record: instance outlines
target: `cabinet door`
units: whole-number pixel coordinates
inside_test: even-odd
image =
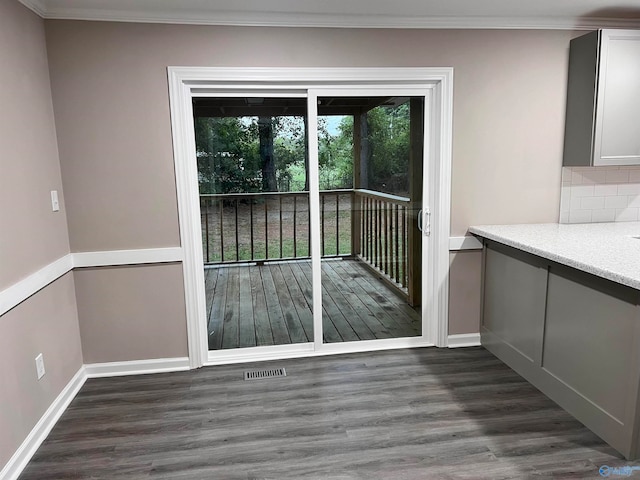
[[[535,263],[542,263],[537,258],[497,244],[487,243],[485,254],[483,311],[482,327],[484,333],[490,335],[483,339],[483,344],[487,347],[487,340],[491,338],[506,345],[515,352],[517,352],[530,363],[539,365],[540,361],[545,310],[545,301],[547,273],[546,267]]]
[[[640,164],[640,32],[624,30],[603,30],[601,38],[600,67],[594,149],[594,165],[613,165]]]

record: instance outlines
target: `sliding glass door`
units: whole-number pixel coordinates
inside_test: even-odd
[[[423,208],[424,188],[425,115],[428,91],[401,87],[373,88],[311,89],[289,96],[266,90],[245,95],[223,93],[194,98],[193,105],[201,221],[209,358],[234,358],[238,356],[292,354],[299,352],[386,348],[424,344],[422,304],[423,253],[428,217]]]
[[[388,340],[422,338],[423,325],[421,308],[422,268],[424,174],[425,93],[404,89],[333,89],[314,91],[317,119],[317,156],[311,160],[318,165],[318,191],[320,266],[322,337],[323,345],[372,341],[371,347],[393,344]]]
[[[207,97],[194,99],[194,118],[199,185],[209,350],[213,351],[266,346],[299,344],[313,342],[313,325],[311,280],[308,161],[306,134],[306,98],[256,96],[252,97]]]

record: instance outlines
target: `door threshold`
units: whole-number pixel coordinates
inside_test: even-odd
[[[426,341],[423,337],[406,337],[404,338],[370,340],[322,344],[318,349],[314,348],[314,343],[307,343],[240,348],[224,350],[210,350],[204,366],[235,364],[309,357],[379,351],[396,349],[434,347],[434,343]]]

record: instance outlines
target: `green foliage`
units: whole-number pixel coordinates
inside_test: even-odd
[[[275,127],[276,136],[274,142],[274,154],[276,165],[276,172],[279,189],[279,191],[303,191],[305,188],[305,171],[306,145],[304,121],[301,117],[277,117]],[[302,182],[293,182],[295,169],[301,167]]]
[[[368,187],[373,190],[400,195],[407,195],[409,190],[408,175],[410,148],[410,127],[409,102],[393,108],[379,106],[368,112],[367,117],[370,155],[370,162],[368,172]]]
[[[409,186],[410,124],[409,102],[395,107],[377,107],[368,112],[366,118],[367,122],[369,150],[368,189],[399,195],[408,195]],[[319,117],[318,127],[319,183],[321,190],[353,188],[353,116],[343,116],[339,121],[337,129],[329,129],[329,117]],[[292,187],[298,191],[304,189],[305,173],[304,161],[297,161],[288,166]]]
[[[237,118],[195,118],[195,131],[200,189],[200,193],[225,193],[260,192],[263,188],[263,162],[261,158],[257,116]],[[366,113],[369,146],[368,189],[402,195],[408,195],[408,176],[410,145],[410,125],[409,102],[395,107],[377,107]],[[353,188],[353,116],[343,116],[338,120],[334,117],[318,117],[319,182],[321,190]],[[279,191],[303,191],[308,189],[305,126],[303,117],[282,117],[272,118],[274,143],[273,148],[277,186]]]
[[[249,121],[237,118],[195,118],[195,127],[196,150],[198,165],[200,193],[204,194],[223,193],[256,192],[260,190],[261,184],[261,178],[259,174],[261,167],[256,121]]]
[[[320,189],[325,190],[349,188],[353,188],[353,117],[347,116],[342,117],[338,126],[337,136],[330,133],[327,125],[328,119],[320,116],[318,134],[319,176]]]
[[[260,146],[257,117],[247,117],[237,118],[195,118],[196,149],[198,164],[200,194],[258,192],[262,191],[262,170],[263,164],[260,154]],[[273,121],[274,139],[274,157],[279,191],[289,191],[290,177],[289,166],[297,162],[304,163],[305,151],[304,125],[301,117],[275,117]]]

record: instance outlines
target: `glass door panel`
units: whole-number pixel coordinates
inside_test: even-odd
[[[194,116],[200,200],[209,350],[217,350],[313,342],[311,251],[307,130],[307,99],[303,98],[206,97],[194,99]]]
[[[318,96],[318,150],[323,342],[330,343],[413,337],[422,336],[421,289],[422,236],[418,223],[423,193],[424,97],[376,96]]]

